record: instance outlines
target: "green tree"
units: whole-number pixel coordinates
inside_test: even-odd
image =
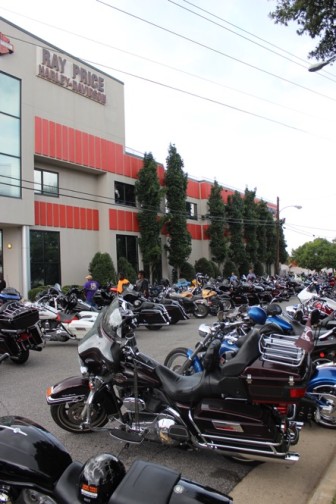
[[[160,206],[162,195],[162,191],[157,174],[157,164],[151,152],[144,154],[143,168],[138,172],[138,178],[135,183],[135,189],[137,200],[140,206],[138,214],[139,232],[140,232],[139,243],[145,270],[148,270],[150,282],[153,282],[154,271],[159,270],[158,266],[161,262],[161,247],[160,230],[162,225],[158,216],[160,210]]]
[[[325,268],[336,268],[336,243],[320,238],[318,238],[313,241],[308,242],[292,251],[292,258],[298,266],[312,270],[319,271]]]
[[[167,214],[165,219],[168,236],[167,243],[165,247],[168,252],[168,260],[170,265],[176,270],[177,278],[180,276],[180,268],[190,255],[192,249],[191,242],[191,236],[187,229],[186,199],[186,195],[188,180],[188,175],[183,172],[183,161],[180,155],[178,154],[175,145],[169,145],[168,157],[166,158],[167,166],[165,174],[165,179]]]
[[[219,267],[225,260],[227,252],[227,240],[224,235],[226,223],[225,214],[225,205],[222,196],[222,186],[215,181],[210,193],[207,203],[210,221],[211,222],[207,231],[210,241],[209,245],[213,261],[215,261]]]
[[[137,277],[137,273],[134,269],[130,262],[124,257],[120,257],[118,260],[118,273],[122,272],[124,275],[126,279],[128,279],[133,285],[136,281]]]
[[[257,262],[262,263],[266,265],[268,261],[268,246],[267,231],[270,226],[274,227],[274,220],[265,201],[261,200],[256,204],[256,219],[258,223],[256,232],[257,236]]]
[[[256,189],[252,191],[245,189],[244,202],[243,212],[244,220],[244,230],[246,259],[250,266],[254,266],[257,260],[258,254],[258,240],[257,231],[258,227],[257,220],[257,207],[255,201],[256,193]],[[249,272],[246,270],[246,274]]]
[[[335,28],[336,10],[336,3],[332,0],[275,0],[277,4],[274,11],[270,12],[270,16],[275,22],[288,26],[289,22],[293,21],[297,23],[298,27],[297,32],[298,35],[308,34],[313,39],[318,38],[320,40],[314,49],[309,52],[309,57],[325,60],[335,55],[336,49],[336,32]]]
[[[249,266],[246,257],[244,238],[244,202],[239,192],[235,191],[233,195],[229,196],[226,208],[229,226],[229,238],[230,242],[229,253],[229,257],[232,262],[236,264],[240,274],[245,274]]]
[[[114,265],[111,257],[109,253],[105,253],[97,252],[92,259],[89,265],[89,271],[93,278],[98,281],[101,285],[105,285],[111,282],[115,284],[117,280],[117,277]]]

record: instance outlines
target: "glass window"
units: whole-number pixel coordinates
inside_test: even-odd
[[[53,285],[58,282],[61,286],[60,244],[60,232],[35,231],[30,231],[30,246],[31,280],[31,289],[41,285]]]
[[[197,220],[197,204],[189,202],[186,202],[186,206],[187,218]]]
[[[0,195],[14,197],[18,198],[21,197],[21,113],[20,109],[21,105],[21,81],[6,74],[0,72],[0,129],[1,133],[0,138]]]
[[[115,201],[118,205],[119,204],[136,207],[135,190],[134,185],[122,183],[120,182],[115,182]]]
[[[34,172],[34,192],[40,194],[58,197],[59,195],[59,177],[58,173],[43,170],[35,169]]]
[[[6,196],[15,197],[19,198],[21,194],[20,185],[21,187],[20,172],[20,160],[21,159],[0,154],[0,196]]]
[[[5,115],[6,114],[0,114],[0,129],[1,133],[0,138],[0,153],[6,154],[19,157],[20,155],[20,119]]]
[[[128,235],[117,235],[117,261],[122,257],[126,258],[136,271],[138,270],[138,250],[137,237]]]
[[[1,72],[0,73],[0,112],[17,117],[20,117],[20,80],[19,80]]]

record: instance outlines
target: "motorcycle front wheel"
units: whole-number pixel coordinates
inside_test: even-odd
[[[91,421],[91,429],[87,427],[82,428],[83,419],[82,418],[82,413],[84,406],[84,401],[80,401],[74,403],[68,402],[59,404],[51,405],[50,408],[51,415],[56,424],[64,430],[73,433],[87,433],[92,432],[93,428],[102,427],[108,422],[108,416],[102,407],[98,405],[92,408]]]
[[[24,349],[26,350],[21,350],[20,353],[15,356],[10,356],[10,358],[14,363],[19,364],[23,364],[28,360],[29,356],[29,349]]]
[[[197,318],[206,318],[209,312],[209,308],[207,305],[200,303],[196,303],[196,306],[193,312],[193,315]]]
[[[314,414],[314,421],[319,425],[329,428],[336,429],[336,391],[333,385],[324,385],[316,386],[311,392],[315,395],[317,395],[320,401],[324,403],[329,404],[332,408],[330,412],[326,413],[316,410]]]
[[[185,365],[188,358],[188,349],[183,347],[179,347],[174,349],[168,353],[164,361],[164,365],[174,371],[175,373],[180,374],[189,375],[194,374],[194,370],[191,361],[189,367],[188,365],[187,369]],[[183,374],[181,371],[183,366]]]

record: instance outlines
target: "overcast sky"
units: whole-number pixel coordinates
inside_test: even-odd
[[[323,71],[312,73],[306,69],[314,62],[307,59],[308,52],[314,48],[314,41],[307,36],[297,36],[295,24],[285,27],[274,24],[267,14],[276,6],[275,0],[61,0],[54,2],[43,0],[0,0],[1,16],[124,82],[125,94],[126,147],[140,154],[151,151],[158,162],[165,164],[170,142],[175,145],[184,162],[185,171],[195,178],[213,180],[243,192],[246,188],[257,191],[257,197],[274,202],[279,197],[281,218],[286,218],[285,233],[289,251],[317,237],[336,239],[335,207],[336,181],[334,165],[335,150],[336,68],[330,65]],[[291,205],[302,205],[301,211]]]

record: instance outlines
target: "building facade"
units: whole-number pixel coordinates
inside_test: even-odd
[[[143,267],[138,244],[139,235],[134,187],[138,171],[143,167],[143,159],[125,151],[124,86],[121,82],[0,17],[0,270],[8,286],[15,287],[26,297],[30,288],[40,284],[82,284],[90,262],[96,252],[109,252],[116,267],[119,256],[124,256],[136,267]],[[207,222],[202,217],[207,213],[207,201],[211,188],[211,182],[189,179],[187,197],[188,229],[192,237],[192,253],[189,261],[193,262],[201,257],[209,257],[209,248],[206,234]],[[162,274],[167,277],[170,273],[166,253],[162,246]],[[233,190],[223,189],[224,202]],[[163,180],[164,167],[159,164],[158,175]],[[162,235],[163,245],[166,238]]]

